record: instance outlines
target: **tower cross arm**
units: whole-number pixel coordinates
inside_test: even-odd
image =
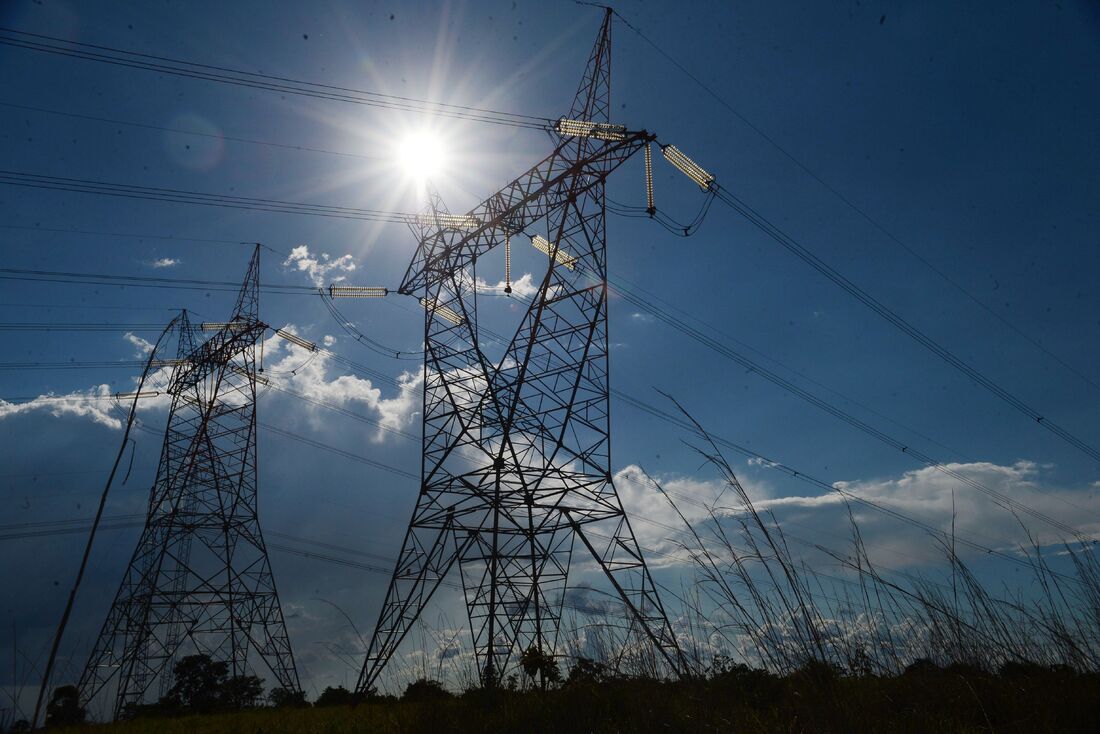
[[[613,140],[563,135],[561,141],[547,157],[463,216],[442,218],[423,227],[424,237],[398,291],[411,296],[446,280],[504,241],[505,236],[520,233],[551,210],[594,186],[634,154],[656,138],[653,134],[643,130],[623,133]]]
[[[255,344],[263,335],[268,326],[257,320],[230,322],[210,339],[198,347],[193,353],[182,360],[168,391],[172,393],[177,393],[190,387],[207,377],[213,370],[228,364],[245,349]]]

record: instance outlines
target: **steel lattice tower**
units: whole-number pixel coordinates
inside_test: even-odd
[[[422,486],[357,686],[359,692],[372,690],[381,672],[446,574],[459,564],[481,683],[491,687],[501,679],[513,653],[533,647],[550,653],[555,647],[571,556],[578,542],[603,570],[634,621],[677,673],[686,668],[681,652],[612,481],[610,459],[606,254],[604,183],[610,173],[655,137],[609,124],[611,12],[607,13],[568,117],[557,124],[556,147],[550,155],[466,215],[450,215],[435,192],[429,190],[429,206],[413,227],[420,244],[399,291],[420,297],[425,307]],[[532,242],[547,255],[547,271],[501,361],[492,364],[480,349],[477,325],[476,280],[470,271],[487,251],[523,233],[541,236]]]
[[[179,359],[174,363],[168,389],[172,404],[144,530],[79,683],[81,701],[86,705],[118,675],[114,717],[123,714],[126,705],[141,703],[159,676],[163,694],[173,659],[180,655],[201,653],[228,664],[230,675],[252,674],[251,653],[259,656],[282,688],[301,690],[257,514],[256,393],[256,348],[267,326],[258,319],[259,249],[257,245],[231,319],[197,347],[194,328],[183,317],[180,327]]]

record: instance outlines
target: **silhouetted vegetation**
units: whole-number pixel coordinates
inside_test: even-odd
[[[55,690],[46,708],[45,721],[45,727],[69,726],[84,723],[87,714],[79,702],[79,690],[74,686],[60,686]]]
[[[268,698],[270,704],[276,708],[298,708],[307,707],[310,705],[306,698],[305,692],[290,690],[283,688],[275,688],[270,691]]]
[[[173,666],[173,684],[167,694],[153,704],[128,705],[123,713],[126,718],[171,717],[197,714],[237,711],[258,706],[263,699],[263,687],[261,678],[250,675],[230,676],[228,662],[213,660],[203,653],[184,657]],[[271,695],[272,704],[285,706],[294,705],[292,701],[300,701],[299,705],[306,705],[304,695],[277,689]]]
[[[423,702],[424,701],[437,701],[441,699],[451,698],[452,694],[446,690],[440,682],[433,680],[422,678],[409,684],[406,688],[402,697],[403,701]]]
[[[534,731],[539,732],[743,732],[750,734],[801,732],[1057,732],[1096,732],[1095,702],[1100,699],[1100,676],[1024,662],[1000,672],[944,667],[925,661],[896,676],[855,675],[815,663],[784,676],[728,660],[712,667],[708,674],[679,681],[592,675],[594,667],[589,662],[573,668],[558,687],[487,691],[477,689],[458,695],[447,694],[435,681],[419,680],[411,684],[402,698],[359,701],[327,689],[312,708],[261,708],[180,718],[124,721],[107,727],[113,734],[181,734],[185,732],[291,734],[298,732],[397,734]]]
[[[342,686],[335,687],[326,687],[313,704],[316,707],[322,707],[339,706],[344,705],[349,706],[359,701],[358,696]]]
[[[720,472],[736,507],[710,508],[702,521],[688,522],[672,495],[651,479],[683,522],[678,551],[696,572],[680,599],[682,612],[676,620],[689,669],[680,680],[670,680],[668,665],[615,605],[584,607],[563,620],[561,649],[552,652],[535,647],[522,651],[499,688],[477,688],[466,656],[449,640],[435,667],[424,654],[401,698],[358,695],[342,687],[326,688],[308,711],[302,694],[275,689],[268,698],[273,708],[246,710],[259,703],[262,689],[256,677],[229,678],[225,665],[200,656],[180,660],[170,694],[158,704],[131,710],[133,716],[211,714],[200,725],[190,718],[155,723],[156,734],[179,731],[288,733],[297,731],[411,733],[518,731],[559,732],[928,732],[1097,732],[1095,709],[1100,697],[1100,566],[1092,543],[1078,537],[1062,545],[1062,569],[1053,568],[1038,541],[1017,552],[1034,591],[1013,596],[989,591],[963,559],[951,530],[929,538],[945,559],[946,579],[883,571],[872,560],[851,507],[849,546],[841,551],[816,544],[813,549],[841,567],[843,576],[830,575],[791,551],[791,540],[775,517],[756,508],[721,452],[700,426],[700,455]],[[78,723],[83,717],[73,693],[58,689],[50,706],[50,724]],[[113,725],[121,732],[140,734],[155,727],[140,720]],[[445,659],[464,692],[456,696],[443,685]]]

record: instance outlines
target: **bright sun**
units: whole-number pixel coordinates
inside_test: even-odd
[[[445,168],[445,152],[440,138],[436,135],[426,132],[418,132],[407,135],[400,143],[397,150],[397,161],[405,174],[411,179],[418,181],[438,178]]]

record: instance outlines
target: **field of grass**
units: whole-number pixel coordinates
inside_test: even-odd
[[[757,510],[717,445],[700,429],[704,444],[698,451],[724,478],[736,508],[712,509],[706,521],[689,523],[670,494],[664,494],[683,522],[678,551],[693,566],[694,578],[685,588],[676,620],[687,678],[672,682],[669,667],[634,627],[621,625],[612,610],[563,619],[563,644],[552,652],[530,649],[520,655],[520,673],[508,676],[499,690],[473,689],[456,697],[435,684],[408,688],[404,699],[376,698],[350,706],[254,708],[235,713],[139,719],[70,730],[133,734],[281,734],[302,733],[441,734],[452,732],[742,732],[749,734],[808,732],[1077,732],[1100,733],[1100,547],[1088,537],[1066,538],[1062,546],[1038,543],[999,554],[1026,571],[1027,585],[996,588],[982,582],[960,554],[953,530],[929,531],[929,546],[942,552],[945,566],[938,575],[902,574],[875,566],[850,503],[851,546],[838,549],[814,546],[846,575],[829,574],[792,552],[786,533],[774,516]],[[424,649],[419,683],[434,677],[456,689],[471,687],[478,679],[469,665],[472,657]],[[534,671],[548,671],[549,691],[538,690]],[[188,709],[186,699],[167,708],[148,707],[145,712]],[[220,682],[205,685],[207,692],[229,690]],[[444,659],[459,668],[445,671]]]
[[[1099,727],[1100,676],[1076,674],[1065,670],[1024,669],[993,675],[970,669],[936,669],[885,678],[839,676],[827,669],[811,669],[780,678],[759,671],[737,670],[706,680],[671,682],[639,680],[573,684],[548,692],[473,691],[461,696],[422,701],[389,700],[326,708],[260,709],[228,714],[148,719],[54,731],[127,734],[341,734],[366,731],[373,734],[469,732],[770,732],[1097,732]]]

